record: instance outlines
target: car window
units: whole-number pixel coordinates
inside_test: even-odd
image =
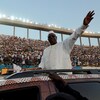
[[[74,89],[80,92],[81,95],[88,98],[90,100],[100,100],[100,83],[98,82],[85,82],[83,83],[71,83],[70,86]]]

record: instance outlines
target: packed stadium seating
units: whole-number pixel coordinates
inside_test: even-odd
[[[14,63],[21,66],[23,68],[30,68],[37,67],[40,62],[42,55],[44,49],[49,46],[49,43],[46,41],[39,40],[35,40],[23,38],[18,37],[14,36],[4,35],[0,35],[0,70],[5,67],[10,68],[12,68],[12,64]],[[87,46],[83,46],[75,45],[72,51],[70,56],[71,56],[72,65],[75,66],[79,65],[80,66],[91,66],[91,67],[93,66],[100,67],[100,47],[96,46],[90,46],[92,47]]]

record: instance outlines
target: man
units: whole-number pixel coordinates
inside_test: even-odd
[[[79,92],[73,89],[68,85],[66,80],[63,79],[55,73],[49,73],[49,77],[52,81],[58,90],[60,92],[51,95],[46,98],[46,100],[56,100],[56,99],[53,98],[60,98],[58,99],[57,100],[89,100],[87,98],[82,96]],[[66,99],[69,98],[71,99]],[[63,99],[60,99],[61,98]]]
[[[63,42],[57,43],[57,37],[53,31],[50,31],[48,37],[48,41],[50,42],[51,46],[48,47],[44,50],[43,55],[41,60],[41,64],[40,62],[39,67],[41,67],[43,69],[72,69],[70,57],[70,54],[75,42],[76,42],[77,39],[85,30],[86,29],[93,18],[94,13],[95,15],[94,11],[89,11],[89,12],[86,16],[83,21],[83,24],[80,28],[76,29],[76,31],[72,33],[70,37],[64,40]]]

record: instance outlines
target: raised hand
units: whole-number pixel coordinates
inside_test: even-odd
[[[95,14],[94,11],[93,9],[93,11],[89,11],[85,18],[84,19],[83,23],[84,25],[88,25],[94,17],[92,16]]]

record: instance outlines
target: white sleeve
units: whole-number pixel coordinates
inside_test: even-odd
[[[80,35],[81,37],[81,35],[85,30],[88,26],[83,25],[77,29],[71,34],[69,38],[68,38],[63,41],[64,46],[65,50],[66,48],[69,54],[70,53],[72,49],[74,44],[78,38]]]

